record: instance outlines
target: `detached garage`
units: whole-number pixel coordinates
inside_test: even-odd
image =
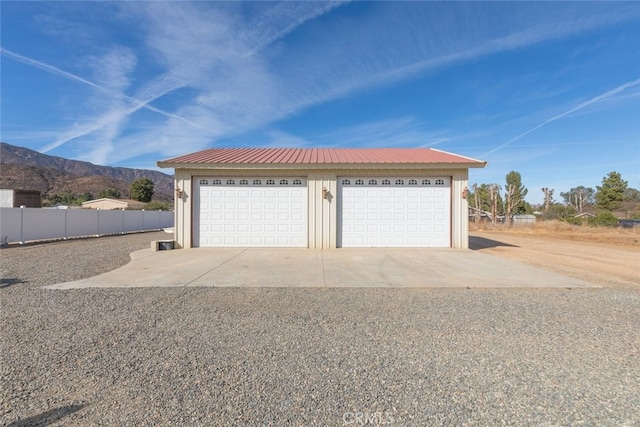
[[[486,167],[486,162],[433,149],[263,149],[221,148],[202,151],[158,162],[159,167],[175,169],[176,193],[175,222],[176,242],[179,247],[296,247],[321,249],[347,247],[468,247],[468,208],[466,200],[468,169]]]

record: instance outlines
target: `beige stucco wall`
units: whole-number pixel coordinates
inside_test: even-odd
[[[83,208],[98,209],[102,210],[125,209],[127,208],[127,204],[124,202],[117,202],[109,200],[98,200],[94,201],[91,201],[83,203]]]
[[[462,192],[468,185],[468,169],[455,169],[433,168],[428,169],[390,168],[368,168],[362,167],[343,169],[265,168],[256,167],[249,169],[240,169],[236,167],[209,169],[176,169],[175,174],[176,187],[182,191],[181,197],[176,199],[175,212],[175,237],[178,247],[187,248],[192,247],[192,231],[194,177],[230,177],[263,176],[302,177],[307,178],[308,196],[308,247],[314,249],[329,249],[336,248],[338,219],[337,200],[337,178],[362,176],[367,177],[430,177],[448,176],[452,178],[451,223],[452,227],[451,244],[453,248],[468,248],[468,205],[466,200],[462,198]],[[329,191],[328,199],[323,199],[323,187]]]

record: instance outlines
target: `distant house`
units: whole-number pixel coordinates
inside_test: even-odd
[[[72,208],[73,209],[75,207],[68,206],[70,205],[64,205],[61,204],[52,206],[42,208],[45,209],[68,209]],[[79,208],[76,206],[75,208]]]
[[[492,213],[484,210],[477,209],[474,207],[468,207],[469,217],[469,221],[474,222],[477,216],[482,221],[487,221],[492,222]],[[496,222],[503,223],[505,218],[505,215],[496,215]]]
[[[3,189],[0,189],[0,207],[20,207],[22,206],[34,208],[41,208],[41,195],[40,191],[36,190]]]
[[[523,214],[521,215],[513,215],[513,224],[515,225],[534,224],[536,221],[536,217],[535,215],[527,214]]]
[[[81,203],[82,207],[89,209],[112,210],[135,209],[144,209],[147,203],[140,202],[135,200],[127,199],[121,199],[101,198]]]

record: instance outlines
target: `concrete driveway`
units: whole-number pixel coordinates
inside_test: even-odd
[[[381,248],[317,250],[273,248],[199,248],[162,251],[144,250],[132,253],[132,262],[118,269],[89,279],[47,286],[51,289],[64,289],[102,287],[178,287],[182,286],[203,287],[446,287],[481,288],[540,287],[572,288],[599,287],[584,281],[494,256],[470,250],[446,249],[417,249]]]

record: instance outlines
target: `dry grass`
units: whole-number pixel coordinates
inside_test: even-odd
[[[640,227],[631,228],[588,226],[582,226],[574,225],[561,221],[539,221],[533,224],[513,226],[502,224],[493,224],[484,222],[477,224],[470,222],[470,231],[492,231],[522,235],[529,235],[542,236],[564,240],[579,241],[616,245],[636,246],[640,246]]]

